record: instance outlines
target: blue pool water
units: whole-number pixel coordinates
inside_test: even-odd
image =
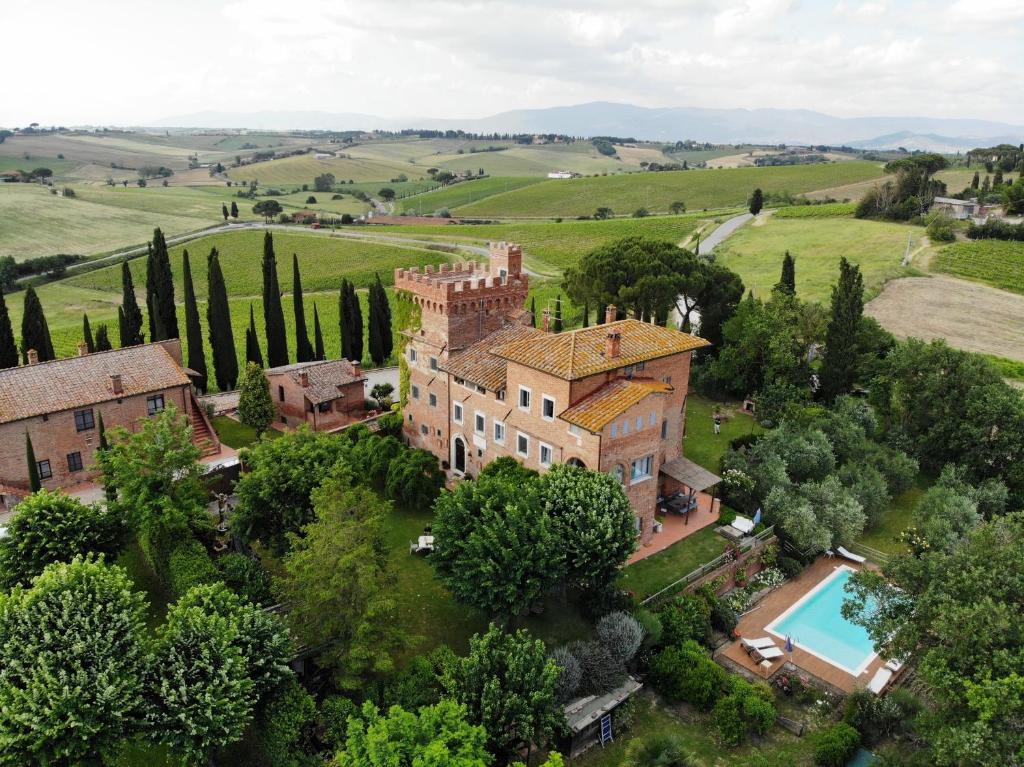
[[[859,674],[874,653],[873,645],[865,629],[844,619],[841,613],[841,606],[847,595],[844,588],[853,571],[842,567],[824,581],[803,599],[767,627],[767,631],[782,637],[791,637],[794,644],[855,675]]]

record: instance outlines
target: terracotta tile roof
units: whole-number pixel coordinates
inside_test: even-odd
[[[574,424],[592,432],[597,432],[621,414],[650,395],[671,392],[674,388],[668,384],[651,380],[615,379],[560,414],[559,418],[569,423]]]
[[[574,380],[621,367],[699,348],[709,345],[704,339],[675,330],[631,319],[556,334],[547,332],[540,338],[533,337],[496,346],[491,350],[492,354],[567,380]],[[620,354],[613,358],[605,357],[607,331],[612,328],[618,329],[621,335]]]
[[[0,370],[0,424],[40,415],[89,406],[114,399],[118,396],[127,397],[190,384],[190,380],[181,367],[162,345],[154,343]],[[114,373],[121,376],[123,391],[121,395],[114,395],[110,378]]]
[[[455,376],[479,385],[491,391],[496,391],[505,386],[507,364],[506,360],[493,354],[492,349],[497,346],[521,341],[527,343],[549,334],[535,328],[517,323],[512,323],[498,330],[450,357],[446,362],[441,365],[441,369]]]
[[[308,386],[303,389],[305,397],[313,404],[318,404],[343,397],[339,387],[359,381],[366,380],[364,376],[356,374],[353,364],[347,360],[327,360],[291,364],[265,370],[266,376],[288,375],[298,386],[300,382],[300,373],[304,370],[307,374]]]

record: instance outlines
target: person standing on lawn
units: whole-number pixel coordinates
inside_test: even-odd
[[[714,434],[718,435],[720,432],[722,419],[720,413],[715,412],[713,416],[714,430]]]

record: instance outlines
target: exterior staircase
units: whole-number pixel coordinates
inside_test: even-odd
[[[207,419],[201,407],[193,396],[190,420],[192,431],[192,443],[201,450],[201,459],[216,454],[220,451],[219,441]]]

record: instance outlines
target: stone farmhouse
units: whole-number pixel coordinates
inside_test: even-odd
[[[206,460],[219,455],[222,449],[217,436],[193,394],[187,368],[183,367],[178,339],[89,354],[81,343],[77,357],[39,363],[34,349],[28,352],[28,365],[0,370],[0,512],[6,512],[30,492],[25,434],[31,439],[41,484],[45,489],[66,489],[72,492],[93,482],[97,476],[94,466],[99,439],[98,426],[101,413],[106,430],[120,426],[134,431],[140,421],[172,405],[191,420],[194,441]]]
[[[353,363],[347,360],[327,360],[292,364],[266,369],[264,373],[268,381],[277,414],[278,424],[283,427],[296,427],[304,423],[314,430],[327,431],[339,429],[365,417],[364,383],[365,379],[358,363]]]
[[[422,309],[421,327],[410,332],[404,357],[409,369],[408,403],[405,409],[404,435],[409,444],[432,451],[454,476],[475,476],[488,462],[509,455],[541,473],[556,463],[567,463],[610,473],[622,483],[637,516],[637,533],[646,544],[654,533],[656,504],[674,481],[666,470],[680,463],[691,352],[708,344],[702,338],[632,319],[615,320],[615,307],[609,307],[603,324],[561,333],[550,332],[547,311],[539,328],[533,327],[531,314],[523,310],[529,279],[522,269],[522,248],[510,243],[491,243],[489,268],[474,262],[395,270],[395,289],[406,292]]]

